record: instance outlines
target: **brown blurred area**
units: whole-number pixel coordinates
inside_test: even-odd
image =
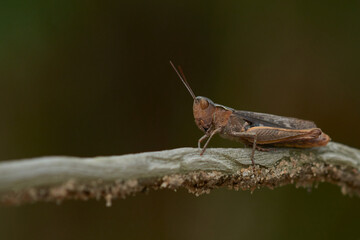
[[[270,113],[312,120],[335,141],[359,148],[360,118],[360,72],[360,3],[356,1],[257,1],[64,1],[5,1],[0,5],[0,161],[48,155],[69,155],[82,156],[115,155],[196,145],[201,133],[194,124],[192,113],[192,99],[169,65],[169,59],[182,66],[195,94],[208,97],[217,103],[238,109]],[[0,239],[220,239],[317,239],[358,238],[357,228],[360,209],[359,199],[343,196],[338,187],[321,184],[310,192],[290,186],[272,190],[257,190],[253,193],[218,190],[198,198],[183,191],[176,193],[166,191],[115,201],[113,208],[106,208],[104,201],[69,202],[59,205],[43,203],[18,207],[0,207]],[[217,138],[211,141],[210,147],[238,147],[240,144]]]

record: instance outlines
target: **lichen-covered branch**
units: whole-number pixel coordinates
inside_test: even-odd
[[[292,183],[302,186],[310,186],[314,183],[327,182],[339,185],[344,194],[355,194],[360,195],[360,151],[338,143],[331,142],[325,147],[310,149],[279,149],[269,152],[255,152],[256,167],[252,167],[250,157],[251,149],[226,149],[222,148],[208,149],[204,155],[200,156],[197,149],[185,148],[152,152],[114,156],[87,158],[68,157],[62,156],[37,158],[4,162],[0,163],[0,202],[10,204],[20,204],[28,202],[47,201],[62,201],[68,199],[80,199],[85,200],[93,198],[99,199],[105,198],[109,206],[113,198],[121,198],[154,189],[174,189],[185,188],[190,192],[198,195],[219,187],[227,187],[232,189],[253,190],[264,186],[272,188]]]

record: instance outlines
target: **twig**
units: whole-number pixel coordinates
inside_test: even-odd
[[[301,186],[311,187],[313,183],[327,182],[339,185],[344,194],[360,194],[360,151],[338,143],[331,142],[325,147],[310,149],[278,149],[272,152],[255,152],[256,167],[251,166],[251,149],[208,149],[204,155],[200,156],[197,149],[188,148],[115,156],[83,158],[59,156],[10,161],[0,163],[0,202],[10,204],[20,204],[29,202],[48,201],[62,201],[68,199],[80,199],[85,200],[93,198],[99,199],[106,198],[107,205],[111,205],[111,199],[122,198],[140,192],[145,192],[151,189],[173,189],[186,188],[190,192],[199,195],[203,193],[209,193],[211,189],[225,186],[233,189],[252,190],[265,186],[272,188],[292,183]]]

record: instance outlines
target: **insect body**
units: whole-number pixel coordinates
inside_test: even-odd
[[[330,137],[317,127],[314,122],[295,118],[278,116],[276,115],[236,110],[222,105],[216,104],[208,98],[200,96],[196,97],[186,80],[186,78],[179,67],[180,73],[170,60],[170,63],[190,93],[194,100],[193,107],[193,111],[195,122],[199,129],[206,134],[198,140],[198,147],[201,148],[201,142],[208,138],[200,154],[201,155],[204,153],[209,142],[215,134],[219,134],[221,137],[241,142],[248,146],[252,146],[253,149],[251,159],[254,166],[254,153],[255,149],[262,151],[269,151],[269,148],[263,147],[286,147],[307,148],[324,146],[330,141]]]

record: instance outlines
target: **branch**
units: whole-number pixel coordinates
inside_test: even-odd
[[[355,194],[360,195],[360,151],[338,143],[331,142],[325,147],[309,149],[288,149],[282,148],[269,152],[255,152],[256,167],[251,166],[251,149],[208,149],[204,155],[200,156],[197,149],[186,148],[116,156],[85,158],[58,156],[11,161],[0,163],[0,202],[10,204],[20,204],[29,202],[48,201],[54,201],[58,202],[68,199],[98,199],[105,198],[109,207],[113,198],[122,198],[152,189],[173,189],[186,188],[189,192],[199,195],[205,193],[209,193],[211,189],[222,187],[238,190],[252,190],[266,186],[270,188],[294,183],[298,186],[311,187],[313,183],[328,182],[340,186],[343,194]]]

